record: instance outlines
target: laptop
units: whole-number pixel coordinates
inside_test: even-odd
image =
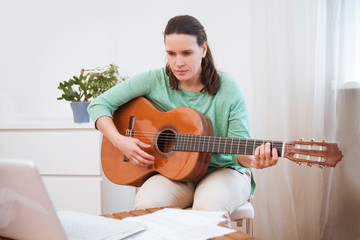
[[[0,159],[0,236],[14,239],[35,240],[47,239],[68,240],[87,239],[122,239],[133,235],[146,229],[144,224],[123,221],[85,213],[72,211],[62,211],[56,212],[48,194],[44,184],[34,163],[28,160]]]

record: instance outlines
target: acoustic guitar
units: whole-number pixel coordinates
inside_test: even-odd
[[[283,157],[300,164],[335,167],[343,156],[336,143],[332,143],[300,140],[289,142],[221,137],[213,136],[213,128],[210,119],[205,115],[200,113],[189,107],[181,107],[165,112],[159,107],[143,97],[138,97],[119,107],[115,112],[113,118],[114,123],[120,133],[127,136],[136,138],[152,146],[144,151],[155,157],[155,163],[147,167],[134,166],[105,136],[102,142],[101,160],[104,173],[109,180],[116,184],[125,185],[140,186],[152,175],[159,173],[170,179],[187,182],[197,181],[206,173],[212,153],[222,153],[248,155],[253,155],[255,148],[266,142],[270,142],[271,146],[277,149],[279,157]]]

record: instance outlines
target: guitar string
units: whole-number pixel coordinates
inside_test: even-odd
[[[132,132],[135,134],[140,137],[144,137],[169,136],[178,136],[201,137],[218,138],[226,138],[244,140],[250,140],[275,142],[280,142],[282,141],[269,140],[251,139],[247,139],[231,137],[222,137],[216,136],[200,135],[192,134],[166,133],[162,133],[158,134],[151,132]]]
[[[197,140],[201,141],[206,140],[207,142],[214,143],[223,140],[228,139],[232,139],[238,141],[259,142],[267,142],[276,144],[280,145],[284,145],[282,141],[269,140],[251,139],[238,138],[228,137],[209,136],[205,135],[185,134],[176,134],[175,133],[175,138],[179,141],[188,141],[189,139],[178,140],[176,136],[182,136],[192,138],[199,138],[197,139],[190,139],[191,142],[192,141],[197,141]],[[145,139],[148,138],[159,137],[159,139],[163,139],[165,140],[170,139],[166,137],[174,137],[174,134],[142,134],[136,133],[132,135],[137,138],[141,138]],[[209,139],[204,139],[204,138],[208,138]],[[222,142],[219,143],[222,144]],[[287,144],[290,145],[292,144]]]
[[[226,138],[228,137],[222,137],[212,136],[200,135],[186,134],[172,133],[166,134],[168,133],[161,133],[159,134],[151,132],[141,132],[135,131],[137,132],[133,132],[133,137],[135,137],[139,139],[146,139],[155,137],[159,137],[160,141],[162,141],[169,140],[165,137],[169,136],[173,137],[174,136],[180,136],[180,135],[198,138],[203,137],[203,138],[207,138],[209,139],[199,139],[199,143],[204,140],[206,140],[207,145],[208,144],[212,144],[217,143],[221,145],[227,145],[224,143],[218,141]],[[284,142],[278,141],[262,140],[254,139],[250,139],[232,138],[239,142],[240,140],[240,144],[242,144],[241,141],[247,141],[248,143],[257,142],[268,142],[272,143],[273,141],[273,146],[281,147],[282,149],[283,143]],[[186,139],[178,140],[177,138],[177,142],[181,143],[185,143],[189,142],[189,140],[190,139]],[[289,146],[293,146],[294,145],[285,143],[285,148],[286,150]],[[192,139],[191,141],[195,141]],[[252,147],[248,147],[246,148],[250,148]]]
[[[192,137],[192,136],[196,137],[200,137],[219,138],[230,138],[242,140],[250,140],[275,142],[280,142],[282,141],[269,140],[251,139],[247,139],[231,137],[223,137],[207,135],[202,135],[190,134],[184,133],[186,134],[178,133],[163,133],[145,132],[141,132],[136,131],[132,132],[138,136],[145,137],[164,136],[187,136]]]
[[[237,138],[231,137],[227,137],[209,136],[205,135],[187,134],[143,134],[137,132],[133,134],[133,136],[139,138],[144,138],[142,139],[148,138],[159,137],[159,139],[170,139],[166,137],[173,137],[182,136],[192,138],[200,138],[198,139],[190,139],[190,141],[195,141],[199,140],[200,141],[207,140],[207,142],[211,142],[211,140],[215,140],[212,142],[217,142],[222,140],[231,139],[238,141],[259,142],[272,142],[276,144],[282,145],[284,143],[281,141],[269,140],[251,139]],[[182,140],[178,140],[181,141],[186,141],[189,139],[184,139]],[[207,139],[200,139],[202,138],[209,138]]]
[[[185,136],[199,138],[195,139],[195,143],[201,143],[201,141],[206,140],[206,143],[203,144],[203,146],[212,144],[217,143],[218,145],[218,149],[223,148],[224,151],[229,150],[226,146],[226,141],[221,143],[221,140],[228,139],[230,137],[223,137],[200,135],[191,134],[171,133],[162,133],[138,131],[133,131],[133,136],[139,139],[147,139],[151,138],[158,137],[158,140],[163,141],[167,141],[169,136],[173,137],[176,136]],[[294,148],[293,144],[290,144],[279,141],[268,140],[250,139],[232,138],[237,141],[240,145],[235,153],[238,154],[243,152],[247,155],[252,155],[256,147],[260,146],[259,143],[263,143],[268,142],[272,143],[272,147],[277,148],[278,151],[286,150]],[[316,161],[311,160],[307,159],[298,158],[294,161],[301,162],[304,160],[307,162],[311,161],[314,164],[319,164],[324,165],[325,162],[320,160]],[[176,138],[177,142],[181,145],[181,144],[187,146],[189,139],[180,140]],[[203,152],[199,151],[200,147],[198,145],[198,150],[191,149],[190,151]],[[323,158],[323,156],[316,156],[318,159]],[[194,141],[194,139],[190,139],[190,143]],[[251,152],[251,154],[247,154],[247,150]],[[232,148],[233,141],[230,149],[230,153]],[[215,152],[213,151],[203,151],[204,152]],[[247,146],[248,142],[251,145]],[[240,143],[245,141],[247,143]]]
[[[276,143],[283,144],[283,141],[273,140],[252,139],[239,138],[233,137],[223,137],[207,135],[201,135],[182,133],[164,133],[166,132],[160,133],[150,132],[140,131],[142,132],[137,131],[133,131],[133,133],[137,135],[138,137],[142,137],[144,138],[146,137],[151,138],[159,136],[185,136],[197,138],[203,137],[204,138],[209,137],[207,138],[214,139],[220,139],[221,141],[221,138],[226,139],[231,139],[243,141],[243,140],[261,142],[272,142]],[[314,142],[303,141],[299,140],[298,142],[299,144],[303,143],[303,145],[309,145],[313,144],[320,145],[325,143],[326,142],[322,142],[312,141]],[[286,144],[291,146],[294,144]]]
[[[285,142],[272,140],[247,139],[226,137],[222,137],[202,135],[189,134],[173,133],[174,132],[168,133],[164,133],[166,132],[161,133],[140,131],[133,131],[133,137],[138,138],[139,140],[143,139],[147,139],[157,137],[159,141],[164,141],[164,142],[168,140],[168,136],[172,137],[176,137],[176,142],[180,145],[186,148],[189,141],[201,144],[203,140],[207,140],[203,144],[203,148],[206,145],[210,145],[215,143],[218,144],[218,149],[222,148],[224,151],[230,149],[226,148],[227,142],[220,142],[225,139],[233,139],[237,141],[235,144],[240,144],[237,150],[237,153],[245,151],[245,155],[252,155],[250,154],[246,154],[249,150],[253,153],[256,147],[260,146],[263,143],[267,142],[271,143],[273,148],[277,148],[278,151],[284,149],[285,151],[290,149],[294,149],[294,144]],[[177,137],[182,136],[193,137],[193,139],[185,139],[179,140]],[[305,146],[316,142],[307,143],[304,141]],[[311,161],[318,164],[323,161]],[[200,146],[196,146],[198,147],[198,151],[191,149],[196,152],[199,152]],[[296,161],[303,161],[299,157]],[[324,156],[314,156],[319,158]],[[203,151],[206,152],[214,152],[212,151]],[[310,159],[302,159],[308,161]],[[248,142],[251,145],[247,146]],[[198,139],[193,140],[197,137]],[[232,145],[230,151],[231,152]]]
[[[194,143],[199,143],[198,145],[188,147],[187,145],[189,141],[188,139],[178,140],[175,142],[179,142],[179,145],[189,150],[189,152],[203,152],[224,153],[230,153],[233,146],[233,142],[229,151],[229,146],[227,146],[226,142],[222,142],[216,141],[216,138],[221,141],[221,138],[225,139],[225,138],[212,136],[198,135],[186,134],[189,136],[194,136],[197,138],[199,137],[198,142],[196,139]],[[261,144],[255,142],[265,143],[263,142],[272,142],[272,148],[276,148],[278,151],[282,151],[283,147],[285,151],[294,148],[293,144],[289,144],[278,141],[270,141],[254,139],[247,139],[233,138],[239,142],[234,145],[241,144],[233,154],[239,154],[243,153],[246,155],[252,155],[257,147],[261,145]],[[160,141],[165,141],[169,140],[165,137],[160,137],[164,134],[144,134],[137,132],[133,135],[140,140],[152,138],[156,135]],[[220,151],[200,151],[200,146],[202,140],[208,140],[203,144],[202,149],[207,146],[212,145],[216,142],[218,145],[217,149],[224,149],[224,152]],[[314,164],[319,164],[324,165],[325,162],[321,160],[324,156],[314,156],[320,159],[316,161],[313,160],[300,158],[300,157],[296,159],[297,162],[301,162],[303,161],[307,162],[311,161]],[[208,137],[208,139],[200,139],[201,136]],[[165,135],[172,136],[175,134],[166,134]],[[194,142],[194,139],[190,139],[190,142]],[[180,134],[176,133],[175,135],[183,135],[185,134]],[[209,139],[215,139],[214,141],[209,141]],[[247,145],[250,141],[250,145],[248,147]],[[251,154],[247,154],[247,152],[251,152]],[[284,157],[283,155],[279,157]]]

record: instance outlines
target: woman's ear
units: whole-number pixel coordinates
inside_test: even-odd
[[[203,52],[202,57],[203,59],[206,55],[208,45],[207,42],[204,42],[203,47],[202,45]]]

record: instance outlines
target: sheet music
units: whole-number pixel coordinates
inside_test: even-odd
[[[225,212],[220,212],[200,211],[166,208],[153,213],[136,217],[129,217],[122,220],[125,221],[140,223],[147,225],[147,230],[133,235],[127,238],[132,240],[139,239],[156,239],[165,240],[192,239],[194,240],[199,239],[207,239],[235,232],[235,230],[233,229],[217,226],[220,223],[226,221]]]
[[[72,211],[66,211],[58,211],[58,214],[60,221],[69,240],[102,240],[106,239],[108,240],[123,239],[133,234],[146,229],[146,225],[137,223],[129,222],[125,222],[120,220],[108,218],[100,216],[78,212]]]

